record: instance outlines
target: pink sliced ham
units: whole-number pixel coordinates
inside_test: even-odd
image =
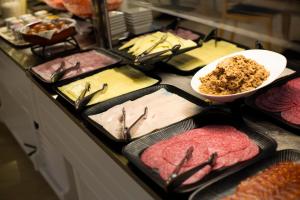
[[[191,130],[159,142],[151,146],[144,151],[141,156],[142,162],[149,167],[158,172],[163,180],[167,180],[175,168],[185,155],[185,153],[189,147],[193,146],[194,150],[191,159],[182,166],[180,173],[184,172],[208,160],[211,154],[215,152],[218,154],[215,165],[206,167],[201,170],[184,182],[183,184],[190,184],[202,179],[206,175],[212,171],[223,167],[227,167],[252,158],[259,153],[259,147],[254,142],[250,140],[248,136],[235,128],[231,126],[221,125],[210,125],[200,128]]]
[[[80,69],[71,71],[64,75],[63,79],[74,77],[86,72],[92,71],[98,69],[111,65],[117,62],[117,60],[93,50],[81,53],[77,53],[63,58],[58,58],[48,62],[44,63],[33,68],[32,69],[33,71],[42,77],[45,81],[50,82],[51,79],[51,75],[60,67],[62,61],[66,62],[65,63],[65,67],[64,68],[66,69],[73,66],[78,62],[80,62]]]
[[[192,32],[192,31],[180,28],[179,28],[175,30],[168,30],[168,32],[170,32],[184,39],[191,40],[195,40],[199,39],[200,36],[199,35]]]

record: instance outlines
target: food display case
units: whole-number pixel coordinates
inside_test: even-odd
[[[299,176],[291,172],[291,176],[284,169],[299,169],[298,155],[300,148],[299,126],[300,108],[299,56],[300,52],[299,31],[300,4],[297,0],[281,1],[215,0],[211,1],[195,0],[184,1],[176,0],[125,0],[119,9],[111,11],[119,2],[91,0],[82,10],[91,9],[88,15],[78,15],[78,1],[63,1],[66,10],[72,5],[70,12],[59,10],[55,16],[72,18],[72,35],[76,48],[69,52],[64,44],[69,42],[63,39],[51,46],[41,45],[44,56],[24,47],[12,46],[4,40],[0,40],[0,106],[0,117],[13,133],[25,151],[30,147],[34,149],[30,157],[61,200],[135,199],[220,199],[234,197],[240,182],[253,175],[263,170],[281,162],[290,161],[277,171],[287,177],[295,177],[295,183],[299,183]],[[286,186],[280,188],[280,192],[291,191],[290,196],[300,198],[299,185],[285,182]],[[25,122],[30,131],[24,131],[14,125],[14,120]],[[57,32],[53,29],[34,33],[33,37],[40,35],[44,37]],[[59,167],[54,167],[55,157],[59,157]],[[265,184],[266,190],[271,189],[269,184]]]

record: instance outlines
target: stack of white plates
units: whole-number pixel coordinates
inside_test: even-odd
[[[125,21],[124,13],[119,11],[111,11],[110,13],[109,11],[110,25],[112,38],[114,39],[122,37],[125,34],[127,34],[127,29]]]
[[[143,7],[139,7],[135,8],[131,8],[124,11],[125,13],[125,15],[127,27],[129,31],[130,32],[134,34],[141,34],[150,31],[153,20],[152,13],[150,9],[142,8]]]

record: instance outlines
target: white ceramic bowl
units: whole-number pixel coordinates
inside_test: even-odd
[[[205,98],[217,102],[230,102],[234,100],[239,98],[248,96],[252,94],[257,90],[268,85],[278,78],[280,74],[284,71],[287,62],[286,58],[282,55],[278,53],[266,50],[259,50],[255,49],[253,50],[247,50],[231,54],[218,59],[207,65],[198,71],[193,77],[191,81],[191,85],[194,91],[195,91]],[[214,95],[202,93],[199,89],[201,84],[200,77],[203,77],[214,70],[218,64],[224,59],[230,57],[234,56],[237,55],[242,55],[247,58],[255,60],[258,63],[264,66],[270,73],[269,77],[258,87],[252,90],[240,93],[228,95]]]

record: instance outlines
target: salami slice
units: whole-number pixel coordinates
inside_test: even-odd
[[[191,159],[185,163],[179,173],[181,173],[194,167],[208,160],[211,154],[216,152],[218,155],[216,165],[212,168],[216,169],[233,165],[241,161],[250,159],[259,153],[259,150],[256,144],[250,140],[248,136],[235,128],[231,126],[223,125],[209,125],[201,128],[191,130],[159,142],[151,146],[142,153],[141,158],[142,162],[159,173],[163,180],[167,180],[176,167],[184,157],[186,152],[189,147],[193,146],[194,150]],[[189,184],[202,179],[207,174],[212,170],[211,166],[207,166],[192,176],[191,178],[184,182],[184,184]]]
[[[183,165],[183,167],[190,167],[195,166],[204,162],[208,160],[209,156],[208,151],[206,144],[197,142],[192,140],[193,141],[188,140],[190,141],[175,141],[167,146],[166,146],[162,152],[162,156],[164,160],[175,166],[179,164],[181,160],[185,157],[186,152],[189,147],[193,146],[194,150],[192,156],[192,157],[188,162]]]
[[[293,79],[287,82],[287,85],[291,87],[292,88],[293,88],[298,91],[300,91],[300,77]]]
[[[299,125],[300,123],[300,108],[299,106],[295,106],[290,109],[281,113],[281,117],[287,121],[293,124],[295,124]]]
[[[272,112],[279,112],[290,109],[293,105],[293,102],[291,98],[290,93],[284,90],[280,87],[276,87],[269,90],[265,93],[261,95],[256,98],[256,105],[262,109]]]
[[[218,157],[216,161],[216,165],[213,168],[214,170],[219,169],[223,167],[226,167],[231,166],[239,162],[251,159],[252,158],[259,153],[259,149],[257,145],[253,142],[251,141],[249,145],[245,148],[241,150],[231,152],[221,157]]]

